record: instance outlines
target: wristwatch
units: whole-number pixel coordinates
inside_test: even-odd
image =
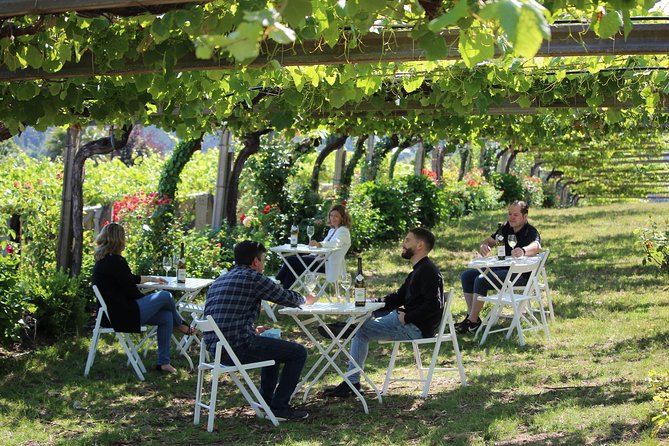
[[[523,255],[526,255],[526,251],[524,247],[520,247],[520,248],[523,252]]]

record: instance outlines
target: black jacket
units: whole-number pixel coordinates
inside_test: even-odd
[[[111,325],[118,332],[141,332],[139,307],[135,301],[143,296],[136,285],[140,283],[141,277],[132,273],[126,260],[121,255],[109,254],[102,259],[96,262],[93,271],[93,284],[97,286],[107,306]]]

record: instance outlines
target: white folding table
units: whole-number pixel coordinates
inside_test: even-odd
[[[288,244],[272,247],[269,250],[278,254],[296,279],[291,288],[294,290],[306,289],[305,284],[306,274],[310,272],[316,272],[326,261],[330,255],[339,248],[313,247],[308,245],[300,244],[296,247],[292,247]],[[296,256],[299,260],[303,267],[303,271],[298,273],[286,259],[292,256]],[[308,266],[301,255],[309,255],[315,257],[313,262]],[[318,298],[325,293],[325,283],[319,287],[317,295]]]
[[[524,265],[531,265],[540,261],[540,256],[524,256],[518,257],[506,256],[502,261],[495,256],[490,257],[478,257],[471,260],[468,265],[469,268],[473,268],[478,270],[494,288],[496,292],[499,292],[501,283],[503,283],[504,279],[500,278],[500,283],[495,283],[495,280],[490,276],[496,276],[492,271],[493,268],[498,268],[509,267],[513,264]]]
[[[304,387],[303,401],[306,400],[310,390],[318,381],[329,367],[333,368],[345,381],[362,404],[365,413],[369,413],[367,403],[361,392],[353,386],[348,377],[354,373],[359,372],[361,377],[371,386],[377,397],[378,401],[382,402],[381,392],[352,357],[346,348],[349,343],[364,321],[372,317],[372,312],[383,307],[385,303],[369,302],[363,307],[357,307],[351,302],[334,302],[322,303],[318,302],[311,305],[304,305],[300,308],[281,308],[278,313],[292,316],[295,321],[320,352],[320,356],[316,362],[305,375],[303,379],[297,387],[295,393]],[[345,325],[337,335],[333,334],[324,319],[331,316],[346,318]],[[344,372],[337,364],[335,360],[342,351],[349,361],[357,365],[353,370]],[[321,326],[331,337],[330,341],[316,338],[315,332]],[[355,326],[350,333],[346,333],[351,326]]]
[[[201,291],[213,283],[214,279],[191,278],[187,278],[185,283],[178,283],[175,277],[162,277],[168,283],[148,282],[137,285],[140,291],[147,293],[159,290],[166,290],[172,292],[180,292],[175,303],[176,307],[180,314],[193,313],[203,314],[204,306],[195,302],[196,298]],[[193,341],[199,342],[196,336],[184,335],[179,341],[172,333],[172,339],[177,344],[177,349],[187,360],[192,370],[194,367],[193,362],[187,353],[187,349]],[[138,346],[138,350],[143,346],[147,350],[155,336],[157,329],[154,325]]]

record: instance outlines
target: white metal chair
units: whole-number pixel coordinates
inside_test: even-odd
[[[490,333],[505,331],[508,340],[514,329],[518,332],[519,341],[521,346],[525,345],[524,332],[534,330],[543,330],[548,340],[550,336],[545,311],[536,279],[536,275],[541,261],[530,263],[512,263],[501,287],[498,293],[487,296],[479,296],[479,300],[492,303],[493,306],[483,320],[481,325],[477,331],[476,336],[483,330],[483,336],[479,344],[483,345]],[[502,311],[505,306],[510,306],[513,312],[510,326],[494,330],[490,330],[502,316]],[[521,286],[518,282],[525,273],[530,273],[526,284]],[[537,304],[540,321],[536,316],[531,306],[533,302]]]
[[[194,422],[197,426],[200,422],[201,409],[208,409],[208,420],[207,429],[210,433],[213,429],[219,379],[221,374],[228,374],[255,412],[258,417],[268,419],[277,427],[279,423],[268,404],[260,394],[257,388],[249,376],[247,371],[274,365],[276,361],[270,360],[245,364],[241,363],[230,346],[228,342],[211,316],[207,316],[205,320],[195,319],[196,327],[203,333],[214,331],[218,338],[213,361],[209,361],[207,349],[204,340],[200,345],[200,350],[195,405]],[[204,371],[210,371],[212,375],[211,379],[210,404],[203,403]],[[221,363],[223,349],[225,351],[234,365],[225,365]]]
[[[545,311],[549,315],[551,323],[554,323],[554,313],[553,306],[550,294],[550,288],[548,282],[545,266],[548,258],[550,254],[550,250],[545,250],[537,255],[540,259],[535,280],[537,281],[537,285],[536,289],[532,289],[531,291],[539,293],[540,299],[546,299],[546,305],[539,308],[533,308],[530,304],[528,307],[537,314],[541,311]],[[514,290],[522,293],[524,286],[517,286]]]
[[[458,371],[460,377],[461,385],[466,386],[467,384],[460,351],[456,335],[453,318],[450,309],[455,289],[451,288],[445,300],[444,307],[440,324],[439,329],[435,337],[398,341],[383,341],[384,343],[391,342],[394,344],[382,391],[382,394],[387,394],[388,388],[391,382],[406,381],[423,383],[423,388],[422,397],[426,398],[429,392],[433,375],[435,371]],[[401,343],[412,343],[413,351],[419,378],[392,378],[393,371],[399,348]],[[455,359],[456,363],[454,367],[436,367],[436,365],[442,343],[451,341],[455,354]],[[429,367],[425,367],[422,362],[420,350],[420,345],[429,344],[434,344],[430,361]],[[445,331],[448,326],[448,332]]]
[[[93,291],[100,305],[98,312],[87,359],[84,372],[84,376],[88,376],[94,361],[100,336],[102,334],[110,333],[115,335],[127,356],[128,361],[135,371],[139,379],[143,381],[144,377],[143,373],[146,373],[146,369],[132,340],[129,333],[116,332],[113,328],[102,327],[102,320],[105,315],[109,321],[109,317],[106,304],[97,286],[93,285]],[[142,326],[142,331],[146,331],[146,327]]]

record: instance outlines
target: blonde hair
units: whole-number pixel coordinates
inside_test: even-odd
[[[341,220],[341,225],[346,227],[350,230],[352,226],[352,221],[350,216],[347,212],[345,206],[340,204],[336,204],[331,207],[328,213],[328,217],[332,211],[338,212],[341,217],[342,221]]]
[[[123,226],[117,223],[110,223],[103,227],[96,239],[96,247],[94,251],[94,258],[96,261],[100,260],[111,253],[120,255],[125,247],[125,232]]]

